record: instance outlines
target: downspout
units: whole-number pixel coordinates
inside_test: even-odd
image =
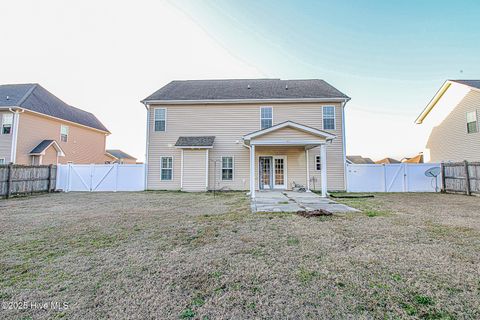
[[[345,125],[345,106],[348,100],[346,98],[345,101],[341,103],[342,113],[342,129],[343,149],[343,156],[344,176],[344,186],[346,192],[348,190],[347,185],[348,183],[347,178],[347,174],[346,155],[346,144]]]
[[[24,112],[24,109],[14,110],[11,108],[9,108],[9,111],[13,113],[12,135],[11,151],[10,156],[10,162],[14,164],[16,163],[17,143],[18,139],[19,119],[19,115]]]
[[[251,172],[251,165],[249,165],[249,170],[250,174],[249,181],[249,193],[248,191],[247,195],[251,195],[252,183],[252,181],[254,173]],[[248,145],[246,145],[244,140],[243,139],[242,145],[247,148],[249,149],[249,162],[251,161],[250,154],[251,147]]]
[[[147,111],[147,115],[146,134],[146,148],[145,155],[144,174],[144,189],[146,192],[148,185],[148,165],[149,145],[150,117],[150,113],[148,103],[144,102],[145,107]]]

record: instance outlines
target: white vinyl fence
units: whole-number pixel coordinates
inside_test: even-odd
[[[428,169],[436,167],[440,168],[440,164],[432,163],[416,164],[403,163],[399,164],[347,164],[347,192],[439,192],[441,188],[441,175],[435,178],[426,176],[425,173]]]
[[[67,192],[72,191],[97,192],[106,191],[144,191],[144,164],[108,164],[102,165],[94,164],[90,165],[74,164],[68,164],[66,165],[58,165],[56,188]]]

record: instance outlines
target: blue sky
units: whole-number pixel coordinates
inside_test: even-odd
[[[112,133],[107,139],[107,148],[121,149],[144,160],[146,113],[139,101],[174,79],[248,78],[271,77],[287,79],[310,78],[324,79],[351,97],[346,114],[347,154],[362,154],[377,159],[388,156],[400,158],[422,152],[431,127],[414,125],[414,120],[446,78],[480,78],[480,1],[310,1],[144,0],[129,1],[107,0],[65,1],[61,0],[17,0],[0,2],[0,12],[5,13],[0,20],[4,50],[0,50],[0,83],[39,83],[69,104],[94,113]]]
[[[480,1],[241,1],[194,1],[182,0],[171,2],[192,18],[211,36],[235,56],[256,68],[267,77],[294,78],[323,78],[352,97],[347,114],[348,123],[349,153],[360,153],[379,158],[383,155],[400,157],[421,151],[429,132],[413,126],[413,121],[446,78],[479,78],[480,71]],[[355,141],[365,140],[362,133],[372,133],[375,126],[389,137],[367,145],[361,145]],[[396,132],[389,131],[391,121],[401,122],[403,126],[395,127]],[[375,121],[363,121],[373,113]],[[361,126],[364,122],[370,129]]]

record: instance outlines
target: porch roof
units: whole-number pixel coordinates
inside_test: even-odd
[[[262,146],[303,146],[306,148],[312,148],[332,140],[337,137],[335,135],[328,132],[304,125],[291,121],[286,121],[268,128],[256,131],[243,136],[243,139],[246,144]],[[289,134],[284,134],[286,129],[292,129]],[[301,134],[290,134],[293,132],[297,132]],[[279,133],[276,136],[275,133]]]
[[[51,146],[53,146],[57,152],[58,156],[64,156],[65,154],[64,152],[58,143],[54,140],[42,140],[36,147],[30,151],[29,155],[45,155],[45,151]]]

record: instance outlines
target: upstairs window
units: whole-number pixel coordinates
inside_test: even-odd
[[[316,171],[321,171],[321,157],[320,155],[316,155],[315,158],[315,165]]]
[[[0,158],[0,165],[4,165],[5,163],[5,159],[4,158]]]
[[[272,107],[261,107],[261,128],[262,130],[268,128],[272,126],[273,120],[273,112]]]
[[[162,108],[158,108],[154,109],[154,131],[159,132],[165,132],[166,130],[166,109]]]
[[[161,157],[161,178],[162,182],[164,180],[168,181],[173,179],[173,158],[171,157]]]
[[[222,180],[230,181],[233,180],[233,157],[222,157]]]
[[[476,111],[472,111],[474,112],[468,112],[467,115],[467,133],[477,133],[478,131],[478,123]]]
[[[2,134],[10,134],[12,131],[13,118],[13,114],[3,114],[2,121],[2,131],[1,129]]]
[[[335,130],[335,107],[333,106],[325,106],[324,105],[322,114],[323,116],[323,129],[326,130]]]
[[[61,141],[63,142],[67,142],[68,140],[69,131],[69,127],[64,125],[61,125]]]

